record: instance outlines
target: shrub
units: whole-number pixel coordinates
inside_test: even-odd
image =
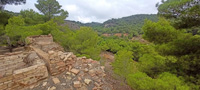
[[[150,77],[146,74],[141,72],[140,72],[133,74],[129,74],[127,78],[127,82],[130,87],[131,85],[131,88],[138,90],[156,90],[155,87],[155,81]]]
[[[153,21],[146,20],[144,25],[142,29],[143,29],[144,33],[143,37],[148,40],[148,41],[153,42],[156,44],[160,44],[165,43],[172,41],[178,37],[177,34],[178,36],[178,31],[172,26],[171,26],[169,22],[163,18],[160,18],[158,22],[151,22]]]

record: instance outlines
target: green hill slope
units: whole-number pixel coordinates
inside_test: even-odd
[[[147,19],[154,21],[157,21],[158,19],[157,15],[155,14],[137,14],[139,15],[134,15],[126,17],[116,19],[112,19],[108,20],[103,23],[91,22],[93,23],[83,23],[72,21],[71,22],[75,23],[80,26],[86,26],[91,27],[96,31],[100,33],[98,34],[102,34],[106,33],[108,34],[123,33],[128,33],[134,35],[142,34],[143,33],[141,29],[144,23],[144,20]]]

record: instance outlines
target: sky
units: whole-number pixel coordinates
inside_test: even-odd
[[[67,10],[70,16],[65,19],[70,20],[79,21],[84,23],[93,22],[101,22],[101,23],[109,19],[114,18],[119,18],[132,15],[139,14],[156,14],[157,12],[157,8],[156,10],[155,4],[162,0],[57,0],[62,7],[62,9]],[[32,9],[38,12],[39,12],[35,6],[33,5],[38,2],[36,1],[38,0],[26,0],[26,4],[22,5],[17,5],[19,6],[13,5],[6,5],[5,8],[7,10],[15,12],[20,12],[20,10],[23,10]]]

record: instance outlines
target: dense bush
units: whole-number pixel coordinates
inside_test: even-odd
[[[168,60],[164,57],[157,54],[144,54],[139,60],[140,67],[140,71],[141,71],[146,73],[152,77],[156,76],[157,75],[166,70],[166,65],[167,61],[165,60]]]
[[[81,27],[80,30],[74,31],[76,32],[71,31],[68,29],[62,31],[58,29],[51,32],[54,37],[54,39],[62,45],[63,45],[66,50],[71,51],[72,51],[79,56],[85,56],[89,58],[93,58],[94,59],[99,60],[100,49],[98,45],[97,46],[99,39],[99,38],[96,32],[94,32],[91,28],[85,27]]]
[[[133,53],[130,51],[124,50],[120,50],[120,52],[119,50],[115,56],[115,61],[116,62],[112,63],[112,65],[114,68],[114,72],[119,75],[123,77],[127,77],[128,74],[133,73],[134,69],[133,70],[134,65],[133,67],[134,64],[132,63],[134,63],[132,59],[133,57]]]
[[[34,35],[38,35],[42,34],[42,30],[38,29],[38,27],[36,26],[25,26],[24,19],[22,17],[18,16],[18,17],[15,16],[13,17],[8,20],[8,24],[6,26],[5,31],[7,36],[9,37],[10,41],[9,43],[12,45],[14,45],[18,43],[18,42],[25,43],[25,38],[28,36]]]
[[[39,13],[36,12],[32,9],[28,10],[24,10],[20,11],[20,15],[24,18],[24,23],[25,21],[26,25],[32,25],[41,24],[45,22],[44,20],[44,16],[39,14]]]
[[[132,88],[138,90],[154,90],[155,89],[154,84],[155,86],[155,81],[150,77],[146,74],[141,72],[140,72],[133,74],[129,74],[127,78],[127,82],[131,87]]]
[[[187,86],[181,79],[182,78],[179,78],[175,75],[167,72],[163,72],[165,73],[160,74],[156,80],[155,78],[155,89],[160,90],[190,90],[190,87]]]
[[[144,35],[143,35],[145,39],[149,40],[150,41],[156,43],[154,44],[159,44],[166,43],[172,41],[178,37],[178,32],[175,28],[171,26],[169,22],[163,18],[160,18],[158,22],[154,22],[147,20],[146,20],[144,25],[143,27]]]
[[[152,79],[154,78],[149,77],[147,74],[140,72],[138,72],[134,74],[129,74],[127,78],[127,81],[130,86],[134,89],[139,90],[190,90],[190,87],[185,84],[184,83],[181,79],[174,75],[167,72],[165,72],[159,75],[158,78]]]

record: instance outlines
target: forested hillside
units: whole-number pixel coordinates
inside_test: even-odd
[[[136,35],[141,34],[142,34],[142,30],[141,27],[143,26],[145,18],[146,19],[153,21],[157,21],[158,20],[157,15],[154,14],[150,15],[140,14],[138,15],[134,15],[130,16],[117,19],[111,19],[107,21],[106,21],[102,24],[102,28],[94,27],[94,30],[97,30],[98,32],[105,33],[127,33]]]
[[[137,14],[139,15],[134,15],[126,17],[115,19],[111,19],[106,21],[102,23],[94,22],[88,23],[84,23],[72,21],[65,21],[67,22],[76,23],[78,27],[79,26],[84,26],[91,27],[100,34],[104,34],[105,33],[109,34],[122,33],[128,33],[132,36],[135,36],[143,33],[142,29],[141,29],[144,24],[144,20],[147,19],[153,21],[157,21],[158,19],[157,15],[155,14]],[[71,24],[67,24],[70,25],[71,27]]]
[[[29,10],[23,10],[17,15],[12,14],[2,10],[0,13],[2,19],[0,28],[1,46],[7,46],[11,49],[20,45],[24,46],[28,44],[25,37],[35,35],[46,35],[51,34],[56,42],[63,46],[66,51],[71,51],[78,56],[85,56],[97,60],[101,60],[100,55],[101,51],[115,54],[115,59],[112,63],[112,67],[115,74],[121,77],[123,82],[127,83],[133,90],[200,90],[200,9],[199,0],[164,0],[160,3],[156,4],[158,11],[157,15],[152,15],[140,14],[122,18],[109,20],[103,23],[88,23],[84,24],[79,22],[71,22],[78,24],[78,30],[70,28],[65,22],[65,18],[68,17],[68,12],[63,10],[56,0],[38,0],[36,7],[42,14],[39,13],[31,9]],[[113,37],[101,37],[100,35],[105,33],[109,34],[122,33],[128,33],[132,37],[141,34],[144,39],[148,41],[147,44],[125,38]],[[50,12],[50,4],[54,5]],[[49,5],[42,5],[45,3],[49,4]],[[44,12],[42,8],[46,8]]]

